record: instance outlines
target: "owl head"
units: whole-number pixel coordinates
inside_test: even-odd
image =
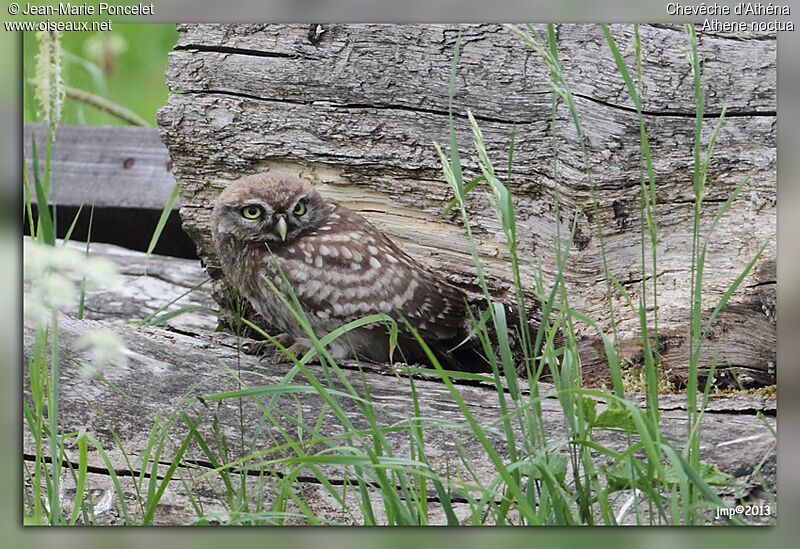
[[[323,197],[306,181],[294,175],[284,173],[270,172],[245,176],[231,183],[220,195],[216,202],[213,213],[216,236],[228,236],[243,241],[277,243],[290,242],[306,232],[312,231],[322,225],[327,219],[330,213],[329,206]]]

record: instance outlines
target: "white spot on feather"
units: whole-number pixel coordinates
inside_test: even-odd
[[[381,265],[379,261],[374,257],[370,257],[369,264],[374,268],[380,268]]]
[[[316,292],[316,297],[321,300],[323,300],[327,299],[330,294],[331,294],[333,289],[331,286],[327,285],[325,286],[321,286],[317,293]]]

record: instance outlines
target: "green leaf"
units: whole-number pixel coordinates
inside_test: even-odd
[[[601,412],[597,417],[594,423],[594,427],[605,428],[619,429],[629,432],[635,432],[636,428],[630,413],[627,409],[617,408],[610,408]]]
[[[582,412],[582,418],[585,424],[592,425],[595,421],[597,416],[596,411],[597,401],[589,397],[582,397],[582,406],[580,409]]]
[[[529,472],[529,477],[535,480],[540,480],[544,479],[544,471],[548,471],[559,483],[563,482],[566,477],[567,472],[568,462],[566,458],[560,454],[556,453],[551,453],[544,456],[538,456],[532,463],[533,466]]]

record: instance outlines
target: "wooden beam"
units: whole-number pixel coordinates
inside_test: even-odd
[[[52,201],[61,206],[77,206],[94,203],[95,207],[114,207],[163,210],[176,184],[168,151],[161,141],[157,129],[125,126],[85,126],[59,125],[51,149]],[[40,172],[44,169],[46,129],[45,124],[27,123],[23,126],[27,172],[32,182],[33,167],[32,138],[35,138]],[[177,200],[173,208],[177,209],[181,206]]]

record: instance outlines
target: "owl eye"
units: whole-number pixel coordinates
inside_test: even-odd
[[[242,216],[248,219],[255,219],[259,218],[262,214],[262,210],[259,206],[249,205],[251,206],[246,206],[241,209]]]
[[[297,203],[295,207],[294,206],[293,214],[299,217],[300,216],[304,215],[306,212],[306,207],[305,202],[302,200]]]

